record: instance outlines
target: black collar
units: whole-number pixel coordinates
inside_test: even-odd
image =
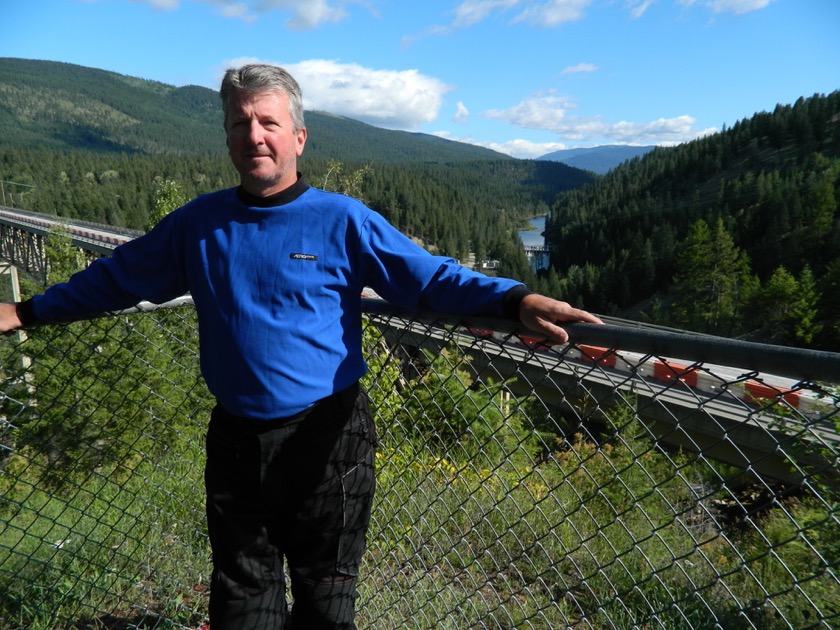
[[[239,200],[251,207],[274,207],[283,205],[292,202],[309,189],[309,185],[305,181],[299,171],[296,182],[287,188],[275,194],[265,197],[259,197],[248,192],[240,185],[236,191]]]

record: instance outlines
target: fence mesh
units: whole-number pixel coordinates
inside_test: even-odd
[[[586,344],[585,334],[567,346],[550,347],[491,322],[485,327],[446,324],[381,308],[368,311],[364,340],[371,370],[364,381],[374,405],[379,438],[377,457],[378,487],[357,604],[359,628],[832,628],[840,621],[840,525],[837,478],[840,395],[837,382],[771,377],[758,370],[656,355],[657,332],[650,332],[648,353]],[[195,314],[189,305],[37,329],[0,339],[0,628],[205,628],[210,564],[203,509],[203,438],[211,403],[198,371]]]

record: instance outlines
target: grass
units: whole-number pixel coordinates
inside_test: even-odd
[[[837,542],[840,531],[836,514],[809,496],[790,498],[764,514],[732,522],[722,521],[710,506],[721,491],[710,488],[719,473],[706,462],[684,454],[665,454],[641,440],[619,440],[608,448],[580,439],[540,464],[512,455],[492,469],[474,467],[469,461],[455,461],[411,446],[380,451],[380,476],[389,486],[381,490],[367,565],[370,573],[363,596],[373,607],[363,618],[365,626],[412,628],[532,627],[629,628],[753,628],[820,627],[821,620],[838,614]]]
[[[0,590],[4,594],[0,604],[0,627],[32,630],[102,626],[101,619],[136,621],[141,618],[157,618],[167,620],[157,628],[196,627],[205,607],[203,590],[209,574],[209,557],[202,525],[203,498],[196,489],[201,477],[194,467],[187,467],[179,456],[168,470],[165,466],[141,465],[123,485],[115,485],[104,475],[91,476],[78,486],[70,485],[58,493],[47,493],[18,479],[13,488],[6,487],[1,514],[6,524],[0,532]]]

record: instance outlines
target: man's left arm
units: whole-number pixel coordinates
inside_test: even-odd
[[[508,319],[516,321],[558,343],[567,343],[570,337],[561,324],[580,322],[598,324],[604,323],[600,318],[584,310],[576,308],[566,302],[531,292],[525,285],[507,278],[491,278],[458,266],[443,265],[433,281],[424,291],[421,305],[430,306],[435,310],[465,314],[476,314],[501,315]]]
[[[372,288],[390,302],[404,306],[455,314],[501,316],[519,322],[559,343],[567,343],[569,336],[560,324],[575,322],[602,323],[598,317],[560,301],[530,292],[522,283],[508,278],[490,277],[462,266],[449,258],[433,256],[412,242],[375,212],[370,211],[364,224],[361,241]]]
[[[562,327],[562,323],[573,323],[578,322],[598,324],[603,324],[602,320],[596,316],[586,311],[572,307],[569,303],[551,298],[540,294],[531,293],[521,298],[519,305],[519,320],[530,329],[540,333],[561,344],[568,342],[569,338],[568,332]]]

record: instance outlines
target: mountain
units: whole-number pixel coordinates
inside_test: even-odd
[[[224,140],[220,130],[220,107],[211,90],[193,86],[178,88],[159,83],[64,63],[7,58],[0,60],[0,124],[5,131],[0,142],[3,146],[73,150],[84,149],[99,152],[154,153],[174,153],[224,151]]]
[[[578,148],[556,151],[537,158],[539,160],[557,161],[573,167],[593,172],[597,174],[603,174],[622,163],[633,158],[642,156],[655,148],[654,146],[606,145],[601,146]]]
[[[0,57],[0,146],[152,154],[225,152],[221,106],[217,91],[197,86],[177,87],[107,71],[58,62]],[[309,137],[305,156],[317,160],[337,160],[351,162],[463,162],[481,160],[514,160],[509,156],[470,144],[456,142],[425,134],[385,130],[350,119],[321,112],[306,112]]]

